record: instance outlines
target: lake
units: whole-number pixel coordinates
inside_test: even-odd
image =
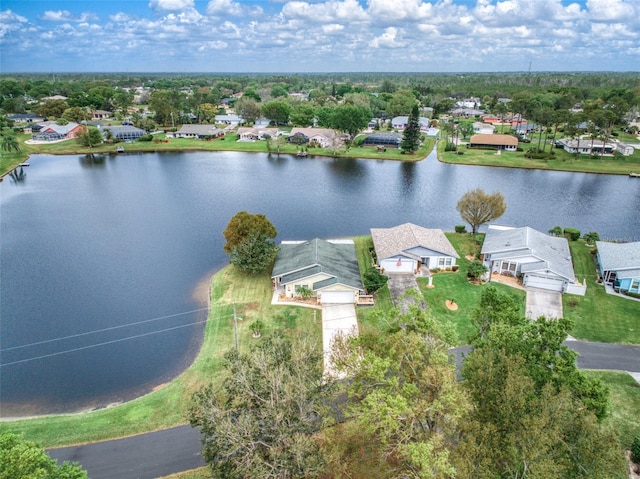
[[[86,410],[131,399],[175,377],[194,360],[201,340],[206,312],[206,286],[212,273],[227,262],[222,232],[231,217],[240,210],[266,214],[279,231],[278,240],[342,237],[368,234],[371,227],[388,227],[407,222],[451,231],[462,222],[455,205],[466,191],[478,187],[505,195],[507,211],[498,224],[532,227],[544,232],[557,225],[598,232],[603,239],[640,240],[640,179],[617,176],[440,164],[434,154],[418,163],[283,156],[233,152],[190,152],[95,156],[33,156],[21,182],[6,176],[0,187],[0,416],[14,416]]]

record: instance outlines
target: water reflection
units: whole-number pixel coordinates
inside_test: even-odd
[[[106,156],[103,154],[87,154],[79,157],[79,161],[80,165],[86,168],[101,167],[105,167]]]

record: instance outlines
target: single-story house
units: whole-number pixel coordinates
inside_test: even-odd
[[[609,143],[604,143],[603,141],[589,138],[587,139],[574,139],[564,138],[557,141],[557,144],[561,146],[566,152],[574,154],[576,153],[589,155],[594,154],[599,155],[603,153],[606,154],[611,155],[616,148],[615,144]]]
[[[185,124],[177,131],[170,134],[168,132],[167,136],[172,136],[175,138],[192,138],[196,139],[213,138],[224,136],[225,132],[223,130],[219,129],[213,125],[195,124]]]
[[[520,124],[512,125],[511,129],[517,134],[525,135],[525,136],[529,134],[533,131],[537,131],[541,128],[540,125],[538,125],[533,123],[529,124],[527,123],[524,123]]]
[[[303,287],[308,288],[316,294],[319,302],[324,304],[331,303],[357,304],[363,288],[354,244],[352,240],[324,240],[316,238],[310,241],[286,241],[281,243],[276,258],[272,274],[272,282],[274,289],[282,291],[287,298],[293,298],[298,294],[298,290]]]
[[[603,282],[613,285],[613,287],[621,292],[629,292],[640,294],[640,242],[624,243],[615,243],[600,241],[596,241],[598,263]]]
[[[405,129],[408,124],[409,120],[409,116],[399,116],[395,117],[391,120],[393,129],[401,130]],[[430,119],[425,117],[419,117],[419,122],[421,131],[425,131],[429,129],[430,125]]]
[[[7,115],[7,119],[15,122],[16,123],[39,123],[45,121],[46,119],[45,117],[38,115],[34,113],[16,113]]]
[[[456,117],[462,117],[466,118],[479,117],[486,113],[486,111],[472,108],[456,108],[451,111],[452,115]]]
[[[488,228],[481,251],[481,256],[483,263],[488,269],[491,275],[498,274],[515,277],[522,276],[522,284],[526,287],[537,288],[561,292],[566,292],[569,287],[578,283],[575,277],[570,251],[567,239],[563,237],[553,237],[529,227],[516,228],[496,226],[492,226]]]
[[[617,142],[616,144],[615,142],[615,147],[616,151],[625,156],[628,156],[633,155],[634,151],[634,147],[631,145],[626,144],[621,142]]]
[[[32,140],[43,141],[55,141],[74,138],[81,133],[84,128],[84,126],[74,122],[70,122],[64,125],[59,125],[52,121],[39,123],[40,128],[38,132],[32,135]]]
[[[147,134],[145,130],[135,127],[131,125],[124,125],[122,126],[106,126],[99,128],[102,132],[103,136],[106,136],[106,132],[110,131],[113,138],[123,141],[131,141],[136,140],[141,137]]]
[[[301,137],[303,136],[307,138],[307,143],[312,144],[316,144],[322,148],[328,148],[340,146],[342,139],[340,133],[332,129],[316,128],[306,128],[296,127],[291,130],[289,137],[293,137],[297,136]]]
[[[503,134],[476,134],[471,136],[468,146],[471,148],[485,148],[509,151],[516,151],[518,146],[518,139],[514,136]]]
[[[379,146],[384,147],[399,148],[403,137],[402,133],[392,132],[376,132],[365,137],[360,145],[365,146]]]
[[[223,115],[215,115],[215,123],[233,126],[237,126],[245,122],[240,116],[232,114],[225,114]]]
[[[108,119],[112,118],[113,114],[112,112],[98,109],[99,110],[93,110],[92,113],[92,120],[101,120]]]
[[[473,126],[473,129],[474,133],[481,134],[493,134],[495,130],[495,128],[492,124],[488,123],[478,122],[474,122],[472,126]]]
[[[446,237],[442,230],[425,228],[411,223],[407,223],[389,228],[372,228],[371,233],[378,264],[380,269],[385,272],[417,273],[423,265],[427,271],[435,268],[444,269],[451,268],[456,264],[456,260],[459,256],[454,248]]]
[[[277,128],[265,127],[257,127],[239,127],[237,131],[239,141],[249,141],[264,140],[267,134],[270,138],[275,138],[283,134],[283,132]]]

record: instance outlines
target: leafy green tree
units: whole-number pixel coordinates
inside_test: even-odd
[[[184,100],[183,96],[179,91],[171,90],[156,90],[151,93],[149,100],[149,107],[154,113],[154,117],[156,122],[161,125],[168,125],[175,126],[175,124],[179,122],[180,116],[180,112],[184,106]]]
[[[227,254],[231,253],[233,247],[239,246],[244,243],[247,238],[253,233],[261,233],[266,239],[271,239],[277,237],[277,230],[264,214],[252,214],[245,211],[240,211],[233,216],[223,232],[226,242],[224,246],[224,250]]]
[[[260,117],[261,111],[261,106],[254,98],[244,96],[238,100],[235,104],[235,110],[238,115],[247,123],[252,124]]]
[[[62,465],[58,466],[55,460],[51,459],[45,451],[37,443],[22,440],[19,436],[9,431],[0,432],[0,479],[87,479],[87,473],[76,463],[70,463],[65,461]]]
[[[99,145],[103,142],[103,138],[101,133],[97,128],[92,126],[88,126],[83,128],[82,132],[76,137],[77,140],[82,146],[90,148]]]
[[[487,194],[480,188],[468,191],[464,194],[457,204],[457,208],[463,220],[470,224],[472,228],[472,234],[477,234],[479,226],[496,219],[503,215],[506,210],[506,204],[504,200],[504,196],[498,192],[491,194]]]
[[[284,125],[288,124],[291,111],[291,106],[288,102],[279,100],[271,100],[262,105],[261,111],[262,115],[273,122],[277,125]]]
[[[451,453],[457,440],[458,422],[468,407],[468,403],[457,382],[454,369],[449,360],[448,345],[452,338],[451,330],[444,327],[426,311],[413,305],[405,315],[395,311],[378,319],[389,324],[388,330],[381,334],[363,334],[359,337],[336,342],[332,358],[333,364],[350,378],[348,388],[345,414],[355,423],[354,431],[374,450],[381,470],[388,471],[387,477],[443,478],[455,477],[455,470],[451,461]]]
[[[1,137],[1,142],[0,147],[2,151],[7,153],[16,152],[20,152],[21,150],[20,144],[14,135],[6,135],[2,134]]]
[[[330,119],[330,127],[334,129],[348,133],[353,138],[362,130],[367,127],[368,124],[372,117],[370,109],[368,107],[349,105],[342,105],[333,109]]]
[[[556,226],[552,228],[548,231],[548,233],[549,235],[559,237],[563,236],[563,228],[560,226]]]
[[[365,288],[368,293],[373,294],[386,285],[388,281],[388,276],[382,274],[379,269],[374,267],[369,267],[365,272],[363,276],[363,284]]]
[[[232,247],[230,253],[230,263],[245,273],[254,274],[266,271],[273,263],[277,255],[278,249],[274,242],[269,240],[264,233],[257,231],[253,231],[239,244]]]
[[[419,149],[421,140],[421,133],[419,119],[419,111],[418,104],[415,103],[408,119],[408,123],[404,130],[401,145],[402,151],[409,153],[414,153]]]
[[[300,477],[311,478],[320,476],[324,470],[324,463],[320,448],[313,436],[323,415],[325,391],[331,384],[324,381],[322,369],[322,354],[320,348],[305,338],[290,339],[283,335],[268,336],[246,353],[231,352],[225,355],[224,366],[227,374],[221,385],[206,387],[195,394],[188,415],[191,425],[199,428],[204,437],[202,455],[216,478],[293,478]]]
[[[312,125],[315,117],[315,108],[308,102],[300,102],[293,105],[290,117],[292,125],[303,127],[307,127]]]
[[[586,233],[585,233],[583,237],[587,244],[589,244],[594,245],[596,241],[600,241],[600,237],[598,233],[594,231]]]
[[[64,100],[49,100],[44,103],[37,108],[36,113],[46,118],[57,118],[61,117],[64,112],[69,106]]]
[[[467,269],[467,276],[474,281],[476,281],[484,275],[488,270],[486,266],[479,260],[475,259],[469,265]]]
[[[284,97],[288,97],[288,92],[283,86],[279,85],[276,85],[272,88],[271,93],[271,97],[274,98]]]
[[[386,114],[390,117],[403,116],[408,115],[412,112],[413,108],[417,103],[417,99],[413,91],[406,89],[400,90],[394,93],[391,98],[387,103],[386,110]]]
[[[599,425],[595,415],[583,407],[565,387],[558,389],[550,383],[538,387],[528,373],[528,360],[519,354],[511,354],[503,350],[481,348],[473,351],[466,359],[463,370],[463,385],[469,393],[473,407],[460,423],[462,436],[453,461],[460,479],[521,477],[547,479],[598,477],[611,477],[611,472],[623,470],[622,456],[615,432]]]
[[[90,119],[89,113],[87,112],[86,108],[78,107],[70,107],[63,112],[62,117],[66,120],[71,122],[80,123],[89,119]]]

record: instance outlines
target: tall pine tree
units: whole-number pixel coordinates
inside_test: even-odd
[[[404,152],[409,153],[415,153],[420,146],[421,137],[419,119],[419,109],[417,104],[414,104],[410,115],[408,119],[408,123],[404,131],[401,147]]]

